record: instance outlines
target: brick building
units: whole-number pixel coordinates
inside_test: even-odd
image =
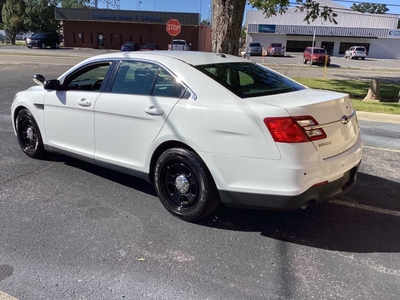
[[[63,30],[64,40],[64,46],[69,47],[104,48],[107,49],[120,49],[121,45],[128,41],[136,42],[142,45],[149,43],[158,44],[161,48],[166,49],[172,38],[166,31],[166,23],[171,19],[177,19],[181,24],[181,33],[175,38],[183,39],[192,44],[191,50],[198,51],[211,51],[211,28],[200,24],[200,14],[196,13],[183,13],[148,11],[136,11],[101,9],[88,9],[56,8],[55,13],[55,18],[61,22]]]

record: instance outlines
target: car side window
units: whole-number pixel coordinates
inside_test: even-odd
[[[185,91],[185,87],[179,82],[166,70],[160,66],[151,62],[131,61],[123,61],[120,65],[113,83],[111,90],[112,93],[157,96],[180,98]]]
[[[70,76],[66,80],[64,84],[67,90],[74,90],[95,91],[99,91],[105,77],[111,65],[111,62],[103,62],[98,64],[92,64],[76,71]]]

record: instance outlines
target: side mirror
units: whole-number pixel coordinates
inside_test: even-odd
[[[33,77],[33,80],[36,84],[41,85],[43,86],[45,81],[45,77],[43,75],[39,74],[35,74]]]
[[[49,90],[59,90],[60,88],[60,84],[59,80],[55,79],[53,80],[48,80],[44,82],[44,89]]]

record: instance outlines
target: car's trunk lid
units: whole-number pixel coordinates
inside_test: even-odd
[[[251,98],[257,102],[280,107],[285,109],[292,118],[306,116],[310,116],[316,120],[319,125],[310,125],[314,128],[321,128],[326,134],[326,138],[312,141],[315,147],[322,158],[328,158],[339,154],[347,150],[357,143],[360,134],[358,122],[354,108],[348,95],[347,94],[310,89],[306,89],[299,91],[263,97]],[[305,129],[313,129],[309,127]]]

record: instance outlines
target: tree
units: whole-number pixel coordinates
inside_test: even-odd
[[[9,36],[11,40],[11,44],[15,45],[15,41],[16,35],[25,30],[24,23],[24,16],[25,2],[21,0],[6,0],[2,8],[2,14],[3,26]]]
[[[25,26],[28,30],[33,32],[46,31],[55,31],[59,29],[59,22],[55,18],[55,13],[54,13],[56,5],[56,1],[42,0],[30,0],[26,2],[25,21]]]
[[[213,0],[212,7],[213,14],[212,15],[212,52],[220,52],[229,54],[238,55],[239,49],[239,41],[246,2],[263,11],[265,16],[268,17],[286,12],[292,2],[288,0]],[[335,19],[336,15],[331,8],[324,6],[321,7],[319,3],[312,0],[296,0],[298,10],[306,12],[305,22],[310,23],[318,18],[322,18],[331,22],[337,24]]]
[[[386,4],[365,3],[361,3],[359,4],[353,3],[353,4],[350,8],[356,11],[364,13],[375,14],[384,14],[390,10],[386,7]]]
[[[2,27],[2,22],[3,24],[2,16],[1,11],[2,13],[2,8],[4,4],[6,1],[7,0],[0,0],[0,30]]]

